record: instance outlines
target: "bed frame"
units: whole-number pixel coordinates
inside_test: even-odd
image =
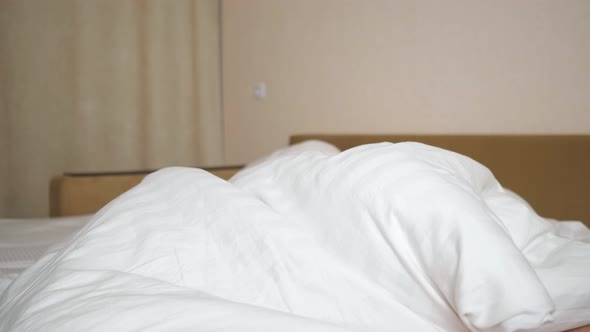
[[[527,200],[540,215],[561,220],[581,220],[590,226],[590,135],[315,135],[308,134],[291,136],[290,141],[291,145],[309,139],[320,139],[331,143],[343,150],[359,145],[386,141],[391,142],[416,141],[455,151],[468,156],[489,167],[504,186],[516,192]],[[143,172],[86,174],[67,174],[53,178],[51,184],[50,204],[52,216],[61,216],[94,213],[111,200],[141,181],[150,171]],[[239,166],[206,169],[226,180],[239,170]]]
[[[58,217],[91,214],[96,212],[112,200],[131,188],[140,183],[143,178],[156,170],[143,170],[144,171],[96,173],[66,173],[62,175],[52,177],[50,184],[50,217]],[[219,177],[227,180],[240,170],[243,166],[228,166],[222,167],[202,168]]]
[[[344,150],[358,145],[386,141],[393,142],[416,141],[440,147],[467,155],[490,168],[502,185],[514,191],[527,200],[540,215],[561,220],[580,220],[590,226],[590,135],[298,135],[291,137],[290,144],[313,138],[327,141]]]

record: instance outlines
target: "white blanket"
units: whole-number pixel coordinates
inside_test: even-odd
[[[12,219],[4,218],[0,219],[0,295],[4,291],[7,286],[21,273],[27,268],[34,264],[38,260],[49,250],[55,250],[57,246],[61,245],[63,241],[74,234],[84,226],[90,219],[91,215],[84,215],[82,216],[76,216],[56,218],[40,218]]]
[[[288,150],[247,168],[228,183],[199,169],[175,168],[160,170],[101,210],[77,236],[24,272],[0,298],[0,331],[116,331],[141,330],[242,331],[473,331],[560,330],[590,323],[590,230],[577,224],[560,224],[538,217],[520,198],[501,187],[486,168],[464,156],[417,143],[379,144],[358,147],[339,154],[321,148]]]

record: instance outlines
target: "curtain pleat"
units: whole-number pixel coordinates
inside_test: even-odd
[[[174,165],[192,166],[221,164],[223,160],[221,122],[219,26],[219,0],[124,0],[86,1],[64,0],[41,1],[29,0],[9,0],[0,2],[0,153],[0,217],[20,217],[45,216],[48,212],[48,186],[50,177],[65,172],[93,172],[150,169]]]

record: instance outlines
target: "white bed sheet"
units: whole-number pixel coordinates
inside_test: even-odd
[[[6,289],[11,282],[27,268],[44,255],[47,251],[63,242],[66,239],[74,234],[87,223],[91,215],[56,218],[29,218],[25,219],[21,218],[0,218],[0,294]]]
[[[503,189],[488,170],[470,159],[442,150],[418,144],[379,144],[352,149],[340,154],[315,150],[308,153],[288,150],[247,168],[228,183],[201,170],[181,168],[164,169],[147,177],[142,183],[106,206],[74,237],[27,269],[0,298],[0,331],[64,331],[190,330],[211,331],[393,331],[555,331],[590,324],[590,245],[586,241],[589,232],[582,224],[557,224],[539,217],[517,196]]]

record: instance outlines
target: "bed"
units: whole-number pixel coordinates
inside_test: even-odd
[[[142,170],[140,171],[118,172],[88,173],[66,173],[53,177],[50,183],[50,195],[49,199],[50,213],[50,217],[60,217],[82,215],[94,213],[104,206],[109,202],[129,189],[140,183],[143,178],[155,170]],[[242,166],[224,166],[222,167],[205,167],[203,169],[223,179],[228,180],[242,168]]]
[[[579,220],[590,225],[590,181],[590,136],[584,135],[336,135],[305,134],[292,136],[289,143],[293,144],[312,139],[319,139],[333,144],[342,150],[367,143],[417,141],[458,152],[474,158],[491,169],[502,184],[523,196],[541,215],[562,220]],[[94,213],[113,199],[140,182],[150,171],[135,171],[114,173],[67,173],[53,177],[50,187],[50,215],[54,217],[80,215]],[[238,172],[242,166],[225,166],[205,169],[226,180]]]
[[[40,258],[46,252],[73,235],[78,231],[91,219],[92,215],[109,202],[134,186],[140,183],[143,178],[155,170],[144,170],[140,171],[93,173],[67,173],[53,177],[49,185],[50,197],[50,218],[0,218],[0,295],[16,277]],[[226,166],[205,168],[210,173],[227,180],[239,170],[241,166]]]
[[[290,140],[291,144],[310,139],[320,139],[331,143],[343,150],[363,144],[387,141],[392,142],[414,141],[432,145],[451,150],[468,156],[489,167],[501,183],[526,199],[541,215],[562,220],[580,220],[590,225],[590,149],[590,136],[584,135],[310,135],[294,135]]]
[[[397,241],[388,249],[370,244],[363,248],[363,236],[369,234],[377,242],[392,235],[385,229],[346,224],[357,213],[348,193],[339,204],[337,192],[323,194],[331,199],[317,206],[320,195],[304,189],[315,181],[328,187],[359,186],[353,197],[362,200],[374,194],[373,188],[393,179],[386,176],[376,181],[370,189],[355,179],[365,166],[360,161],[377,160],[365,173],[388,173],[380,163],[392,162],[381,154],[386,150],[404,160],[409,153],[441,156],[453,172],[446,174],[456,180],[454,171],[478,176],[485,172],[474,163],[429,146],[436,146],[463,154],[487,165],[507,191],[485,184],[481,190],[502,193],[487,204],[501,206],[493,211],[499,219],[518,214],[522,220],[532,218],[555,231],[533,234],[536,228],[504,225],[529,264],[543,266],[550,259],[576,256],[577,262],[590,262],[586,244],[590,240],[588,230],[574,219],[589,223],[590,136],[311,135],[295,135],[289,142],[295,147],[315,139],[317,144],[301,155],[294,147],[252,164],[231,181],[243,191],[228,191],[227,183],[209,176],[211,172],[224,179],[234,176],[242,167],[211,168],[206,174],[185,169],[171,169],[158,172],[136,187],[149,172],[97,174],[64,174],[51,181],[51,215],[57,217],[85,215],[93,221],[74,238],[54,248],[22,276],[3,297],[0,313],[5,328],[29,330],[42,325],[49,330],[72,325],[88,330],[153,328],[159,330],[190,328],[197,324],[205,329],[251,330],[378,330],[384,326],[413,330],[473,330],[506,331],[523,329],[552,331],[580,326],[590,322],[590,293],[586,286],[590,273],[583,267],[569,267],[572,272],[567,282],[547,266],[536,270],[551,297],[545,296],[531,285],[539,282],[511,258],[516,254],[492,241],[481,243],[454,233],[466,230],[453,228],[445,237],[459,236],[461,259],[442,259],[452,265],[460,260],[474,264],[451,271],[432,258],[433,252],[422,252],[418,268],[415,261],[404,258],[404,250],[424,250],[410,243],[396,249]],[[361,156],[342,160],[358,170],[352,174],[338,173],[344,184],[335,181],[330,170],[317,169],[325,156],[336,155],[325,143]],[[402,271],[409,275],[396,274],[398,281],[423,290],[397,294],[406,300],[389,302],[378,289],[399,289],[377,276]],[[284,225],[267,227],[262,235],[249,233],[283,210],[287,219],[315,220],[309,224],[299,224],[285,233]],[[428,182],[430,177],[439,175],[426,171],[412,181],[425,188],[419,195],[441,194],[449,183]],[[283,200],[284,193],[277,193],[276,184],[292,186],[305,210],[298,210]],[[81,290],[78,303],[64,307],[64,295],[57,300],[47,295],[63,288]],[[556,250],[547,252],[535,241],[540,235],[567,238]],[[391,208],[382,204],[357,217],[368,221],[390,217]],[[380,255],[396,252],[399,270],[382,272],[383,258],[368,255],[372,250]],[[506,272],[496,271],[499,265],[511,270],[513,279],[522,277],[512,295],[503,288]],[[418,239],[433,232],[428,227],[418,230],[401,225],[408,233],[396,240]],[[344,257],[360,267],[369,282],[347,270],[351,266],[333,263]],[[185,224],[201,210],[208,209],[202,225]],[[215,197],[237,198],[240,203],[229,209],[226,202],[211,200]],[[238,234],[259,238],[257,243],[227,238]],[[369,143],[418,141],[427,145],[394,144],[363,145]],[[529,300],[525,314],[513,305],[524,297]],[[273,208],[252,213],[247,208],[262,203]],[[239,257],[237,265],[223,265],[220,258]],[[436,300],[425,307],[412,302],[422,297]],[[407,213],[417,220],[424,217],[420,207]],[[221,219],[248,219],[245,223],[208,222]],[[159,303],[145,307],[138,305],[138,297]],[[473,288],[463,289],[464,284],[479,287],[477,301],[473,302]],[[442,217],[435,230],[448,232],[447,225]],[[187,208],[179,215],[170,210],[177,203]],[[201,234],[215,228],[221,235],[212,238]],[[399,207],[414,204],[393,195]],[[435,250],[453,253],[442,241]],[[538,217],[519,196],[523,196],[544,219]],[[352,251],[347,243],[352,240],[362,249]],[[206,312],[205,317],[191,318],[191,312]],[[384,313],[384,303],[399,309]],[[154,298],[146,297],[145,288],[158,294]],[[117,199],[94,216],[90,216],[119,195]],[[300,230],[314,228],[313,238]],[[491,302],[498,303],[493,310],[481,304]],[[466,204],[464,213],[479,214]],[[465,178],[476,186],[482,185],[478,179]],[[288,251],[287,261],[274,259]],[[338,299],[337,311],[327,299]],[[430,162],[416,164],[414,160],[408,164],[430,167]],[[448,196],[459,195],[470,188],[463,188]],[[487,282],[482,285],[472,276],[479,276]],[[52,303],[34,304],[43,297]],[[181,242],[190,235],[196,242]],[[481,252],[473,257],[468,247]],[[111,304],[116,310],[98,309]],[[121,300],[115,303],[104,300],[110,297]],[[312,166],[301,167],[301,158]],[[301,274],[292,268],[306,267]],[[154,319],[136,319],[147,314]],[[325,290],[316,288],[320,279]],[[508,198],[512,205],[499,204]],[[138,243],[129,240],[143,235]],[[298,276],[297,286],[289,279]],[[320,226],[314,222],[331,219]],[[397,186],[408,183],[398,178]],[[419,274],[428,266],[426,277]],[[432,244],[441,237],[432,235]],[[274,243],[268,248],[258,243]],[[111,315],[121,321],[114,324]],[[286,164],[275,165],[281,158]],[[232,251],[236,245],[243,251]],[[261,272],[271,271],[270,277]]]

